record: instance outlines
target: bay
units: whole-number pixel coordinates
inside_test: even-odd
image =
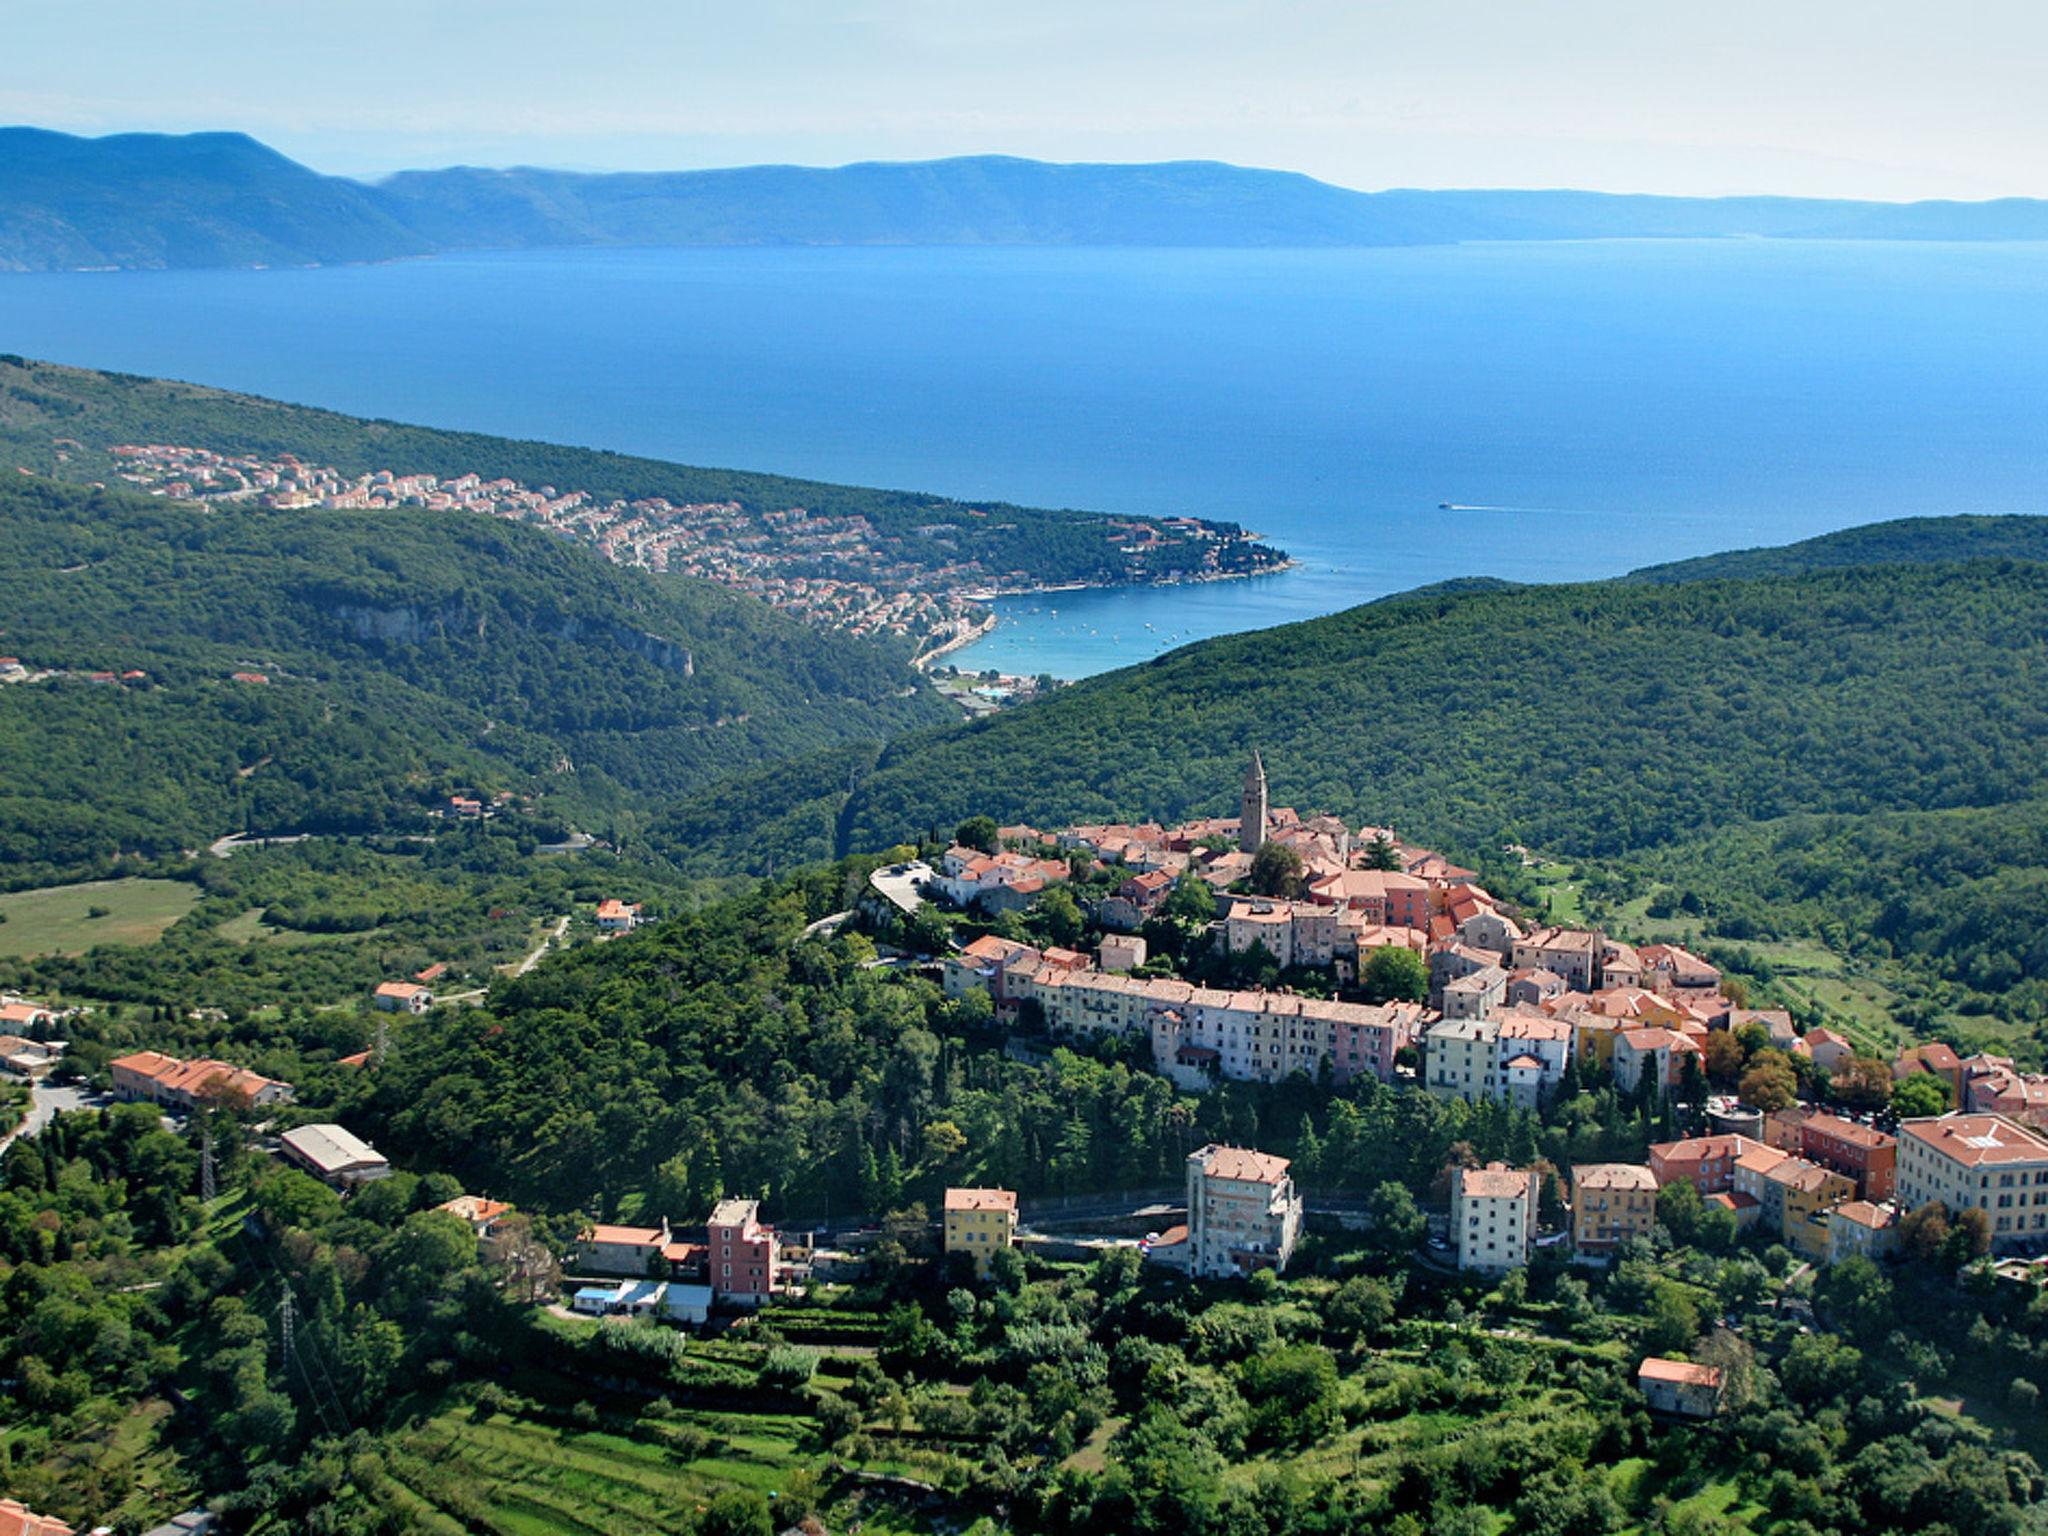
[[[1722,240],[1520,244],[1340,251],[840,248],[499,253],[315,270],[0,276],[0,350],[199,381],[365,414],[797,475],[1016,502],[1221,518],[1253,527],[1297,557],[1296,569],[1256,581],[1005,598],[995,634],[951,657],[958,665],[1081,677],[1209,635],[1301,619],[1424,583],[1473,574],[1547,582],[1614,575],[1646,563],[1800,537],[1892,515],[2048,508],[2048,246]]]

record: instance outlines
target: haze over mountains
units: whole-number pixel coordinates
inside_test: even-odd
[[[1044,245],[1302,247],[1425,245],[1477,240],[1736,237],[1998,241],[2048,239],[2048,202],[2028,199],[1900,204],[1769,197],[1707,199],[1559,191],[1351,191],[1296,174],[1206,162],[1065,165],[994,156],[825,168],[762,166],[663,173],[591,174],[526,168],[421,170],[369,184],[318,173],[241,134],[74,136],[31,128],[0,129],[0,271],[295,265],[381,260],[459,250],[624,245]]]

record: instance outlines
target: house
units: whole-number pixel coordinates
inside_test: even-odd
[[[1423,1081],[1429,1092],[1440,1098],[1490,1102],[1499,1097],[1499,1023],[1482,1018],[1445,1019],[1427,1029],[1423,1051]]]
[[[1643,970],[1644,983],[1654,990],[1667,995],[1710,995],[1719,993],[1721,978],[1719,971],[1706,961],[1675,945],[1655,944],[1638,947],[1637,955]]]
[[[1682,1081],[1685,1062],[1689,1059],[1703,1063],[1703,1049],[1693,1037],[1659,1026],[1620,1030],[1614,1042],[1613,1067],[1616,1085],[1625,1092],[1635,1092],[1645,1079],[1655,1084],[1660,1092],[1668,1092]]]
[[[1017,1223],[1017,1197],[1014,1191],[996,1188],[949,1187],[943,1196],[943,1251],[948,1255],[963,1253],[971,1256],[977,1278],[987,1278],[993,1252],[1012,1246]]]
[[[479,1196],[463,1194],[437,1205],[436,1209],[455,1215],[470,1224],[480,1240],[492,1236],[498,1221],[514,1209],[509,1203],[492,1200]]]
[[[175,1109],[189,1110],[203,1103],[228,1103],[260,1108],[292,1101],[295,1092],[291,1085],[221,1061],[209,1059],[188,1061],[146,1050],[114,1059],[108,1064],[114,1097],[124,1101],[151,1101]]]
[[[300,1126],[280,1136],[280,1149],[286,1158],[334,1186],[345,1188],[387,1177],[391,1171],[387,1160],[368,1144],[339,1125],[329,1123]]]
[[[197,1509],[184,1512],[161,1524],[148,1529],[142,1536],[212,1536],[220,1527],[220,1517],[212,1511]]]
[[[1211,1143],[1190,1155],[1186,1164],[1186,1197],[1190,1271],[1199,1278],[1235,1278],[1262,1267],[1284,1272],[1298,1240],[1303,1220],[1303,1201],[1288,1173],[1289,1160],[1253,1150]]]
[[[1844,1036],[1830,1028],[1816,1027],[1805,1034],[1804,1041],[1809,1055],[1818,1069],[1833,1074],[1854,1057],[1855,1051],[1851,1042]]]
[[[1943,1042],[1934,1041],[1906,1050],[1895,1060],[1892,1071],[1896,1082],[1923,1072],[1933,1075],[1949,1086],[1951,1107],[1964,1105],[1965,1081],[1962,1060],[1952,1048]]]
[[[1824,1263],[1833,1244],[1826,1213],[1855,1196],[1855,1182],[1846,1176],[1802,1158],[1787,1158],[1767,1174],[1767,1182],[1778,1190],[1776,1203],[1780,1213],[1780,1233],[1786,1244],[1808,1260]]]
[[[595,925],[601,934],[614,935],[631,932],[642,920],[643,906],[638,903],[627,903],[615,898],[607,898],[596,905]]]
[[[1902,1123],[1898,1139],[1897,1198],[1909,1210],[1937,1200],[1954,1215],[1971,1208],[1983,1212],[1991,1223],[1993,1248],[2001,1250],[2048,1236],[2048,1135],[2009,1119],[1991,1114],[1954,1113]]]
[[[1687,1418],[1712,1418],[1719,1410],[1723,1386],[1723,1372],[1717,1367],[1653,1356],[1645,1359],[1639,1367],[1637,1375],[1638,1386],[1651,1412]]]
[[[1540,1008],[1569,991],[1566,981],[1553,972],[1541,968],[1516,970],[1509,973],[1504,1001],[1510,1006],[1523,1006]]]
[[[1572,1170],[1572,1223],[1574,1250],[1582,1257],[1605,1257],[1631,1238],[1648,1236],[1655,1224],[1657,1184],[1647,1165],[1607,1164],[1575,1165]]]
[[[1798,1155],[1852,1178],[1858,1199],[1881,1202],[1892,1197],[1896,1178],[1897,1139],[1873,1128],[1831,1114],[1817,1113],[1804,1120],[1799,1127]]]
[[[1121,973],[1137,969],[1146,963],[1148,950],[1145,939],[1133,935],[1119,934],[1106,934],[1098,944],[1097,958],[1100,969],[1106,973]]]
[[[1537,1208],[1538,1175],[1532,1170],[1516,1170],[1498,1161],[1479,1169],[1459,1168],[1453,1177],[1451,1223],[1459,1270],[1498,1273],[1526,1264],[1534,1243]]]
[[[1851,1200],[1836,1206],[1828,1212],[1830,1238],[1828,1262],[1835,1263],[1852,1256],[1860,1256],[1874,1260],[1889,1257],[1896,1249],[1900,1211],[1896,1205],[1875,1203],[1865,1200]]]
[[[10,997],[0,1001],[0,1028],[11,1030],[34,1029],[55,1022],[58,1016],[54,1010],[24,999]]]
[[[1573,988],[1587,992],[1597,990],[1599,961],[1605,938],[1596,931],[1543,927],[1531,933],[1512,946],[1512,969],[1523,970],[1546,969],[1561,977]]]
[[[1648,1150],[1649,1166],[1660,1190],[1675,1182],[1691,1183],[1703,1196],[1732,1191],[1735,1186],[1735,1164],[1745,1151],[1756,1144],[1745,1136],[1723,1134],[1691,1138],[1653,1145]]]
[[[1765,1223],[1770,1231],[1782,1231],[1782,1186],[1772,1182],[1770,1176],[1775,1169],[1790,1158],[1791,1154],[1772,1146],[1751,1141],[1737,1154],[1734,1167],[1734,1192],[1745,1199],[1757,1213],[1756,1219]]]
[[[673,1240],[665,1217],[658,1226],[648,1227],[595,1223],[580,1232],[573,1262],[578,1272],[624,1276],[647,1276],[663,1271],[666,1264],[665,1250]]]
[[[759,1222],[759,1200],[725,1199],[718,1202],[709,1218],[709,1275],[716,1297],[755,1306],[778,1290],[779,1238],[775,1229]]]
[[[62,1042],[38,1042],[15,1034],[0,1034],[0,1069],[19,1076],[34,1079],[42,1077],[58,1063],[65,1049]]]
[[[1499,967],[1490,965],[1446,982],[1442,989],[1441,1010],[1446,1019],[1486,1019],[1501,1007],[1505,998],[1507,972]]]
[[[0,1497],[0,1536],[74,1536],[73,1527],[52,1517],[40,1516],[12,1498]]]
[[[411,982],[386,982],[378,984],[373,993],[373,1006],[381,1011],[408,1012],[416,1015],[423,1014],[433,1005],[433,993],[425,986]]]

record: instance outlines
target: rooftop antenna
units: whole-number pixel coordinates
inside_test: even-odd
[[[209,1115],[202,1129],[201,1196],[203,1203],[211,1205],[216,1197],[216,1178],[212,1121]]]

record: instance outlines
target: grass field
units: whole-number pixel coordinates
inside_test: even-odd
[[[198,901],[197,887],[182,881],[130,878],[0,893],[0,957],[25,958],[54,954],[79,954],[99,945],[145,945],[153,942]],[[89,916],[93,909],[105,909],[104,916]]]

